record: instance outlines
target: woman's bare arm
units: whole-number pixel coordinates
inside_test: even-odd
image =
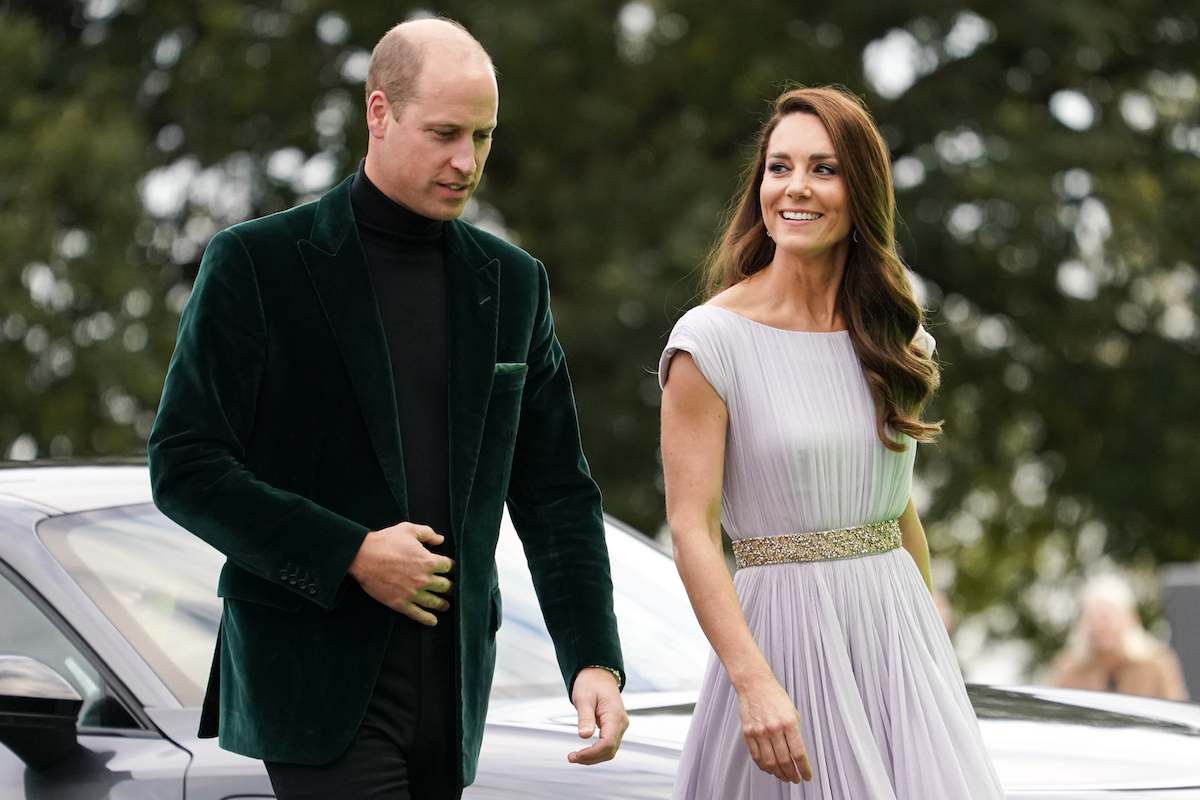
[[[675,562],[701,626],[725,668],[739,697],[744,737],[758,767],[789,783],[811,780],[811,768],[800,736],[798,712],[773,674],[749,630],[723,556],[719,531],[725,445],[728,421],[727,407],[685,351],[673,355],[662,402],[662,444],[668,525],[671,530]]]
[[[924,531],[911,497],[904,511],[898,520],[902,535],[902,544],[915,561],[926,584],[932,594],[932,584],[930,571],[928,546]]]

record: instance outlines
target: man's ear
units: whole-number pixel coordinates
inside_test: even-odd
[[[379,139],[383,138],[387,126],[394,122],[391,105],[383,91],[377,89],[368,96],[366,106],[366,117],[368,130],[371,137]]]

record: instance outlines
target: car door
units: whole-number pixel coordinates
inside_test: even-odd
[[[0,561],[0,654],[23,656],[39,660],[68,682],[84,701],[76,725],[78,747],[56,763],[39,771],[29,768],[9,749],[0,743],[0,797],[10,800],[116,800],[183,800],[183,779],[191,756],[163,737],[105,666],[91,654],[90,650],[27,583]]]

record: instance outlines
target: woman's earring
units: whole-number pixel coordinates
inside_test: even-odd
[[[859,243],[859,240],[857,236],[857,230],[853,228],[852,233],[852,238],[855,243]]]

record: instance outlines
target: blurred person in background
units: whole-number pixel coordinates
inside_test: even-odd
[[[1050,684],[1061,687],[1108,691],[1174,700],[1188,700],[1188,694],[1177,657],[1170,647],[1151,636],[1143,627],[1137,612],[1135,598],[1127,583],[1116,575],[1104,574],[1090,578],[1081,592],[1079,617],[1064,648],[1054,660],[1051,667]]]

